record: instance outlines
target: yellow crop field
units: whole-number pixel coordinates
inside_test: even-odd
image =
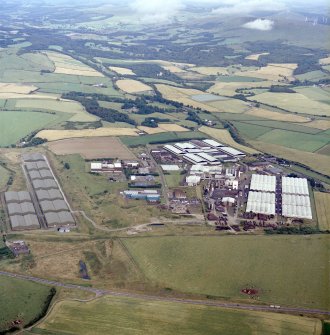
[[[111,66],[110,65],[109,69],[117,73],[117,74],[124,75],[135,75],[135,73],[130,69],[121,67]]]
[[[256,70],[252,70],[242,71],[235,72],[235,75],[240,76],[256,77],[259,78],[267,80],[279,81],[283,81],[285,76],[288,80],[292,80],[294,79],[293,74],[294,69],[297,68],[297,64],[290,64],[292,63],[284,64],[276,64],[272,63],[264,67],[262,67]]]
[[[184,69],[178,66],[174,65],[162,65],[162,68],[173,73],[182,73],[187,72]]]
[[[59,99],[54,99],[50,100],[46,99],[18,99],[15,104],[15,108],[24,109],[25,108],[37,110],[47,110],[68,113],[73,114],[69,121],[84,122],[91,122],[99,120],[99,118],[93,115],[88,113],[82,105],[78,102],[69,100]]]
[[[268,52],[264,52],[264,53],[251,54],[251,55],[245,57],[245,59],[250,60],[259,60],[259,57],[263,55],[269,55],[269,53]]]
[[[249,143],[255,148],[263,152],[272,154],[278,157],[286,159],[291,161],[295,161],[303,164],[312,168],[312,169],[321,173],[329,175],[330,171],[329,157],[324,155],[299,150],[281,146],[280,145],[272,144],[261,141],[256,141],[250,140]]]
[[[207,105],[207,104],[195,101],[191,98],[192,95],[196,95],[205,94],[205,92],[194,89],[192,89],[180,88],[162,84],[157,84],[156,86],[158,90],[163,96],[164,98],[182,103],[185,105],[194,107],[204,109],[211,112],[217,112],[218,110],[217,108]]]
[[[330,129],[330,120],[314,120],[314,121],[307,123],[306,126],[319,129],[322,130],[326,130]]]
[[[330,55],[329,57],[323,58],[319,60],[319,64],[324,65],[329,65],[330,63]]]
[[[322,230],[330,230],[330,193],[316,192],[314,192],[314,195],[316,208],[318,220],[319,229]]]
[[[226,67],[194,67],[189,70],[197,72],[203,75],[227,75],[229,74]]]
[[[247,116],[248,115],[265,118],[268,119],[278,121],[291,122],[302,123],[306,123],[310,121],[312,119],[294,114],[276,112],[268,110],[261,108],[253,108],[246,112]],[[306,124],[307,125],[310,123]]]
[[[97,128],[99,129],[94,129],[72,130],[43,130],[39,132],[36,136],[38,137],[47,139],[49,141],[53,141],[70,138],[88,137],[109,136],[138,136],[135,128]]]
[[[24,94],[29,94],[37,90],[39,88],[33,85],[16,84],[12,83],[0,83],[0,93],[5,93]]]
[[[25,94],[15,93],[9,93],[11,92],[5,93],[1,93],[0,91],[0,99],[45,99],[54,100],[58,99],[58,96],[54,95],[38,93]]]
[[[149,134],[154,134],[166,132],[182,132],[189,131],[189,130],[179,125],[175,124],[165,124],[161,123],[157,128],[154,128],[142,126],[136,127],[140,130],[144,131]]]
[[[55,69],[54,73],[73,75],[88,76],[99,77],[103,77],[105,76],[101,73],[73,58],[69,56],[55,52],[45,52],[46,56],[55,64]]]
[[[253,96],[252,100],[272,105],[294,112],[315,115],[325,115],[330,116],[330,112],[329,105],[311,99],[302,94],[298,93],[275,93],[267,92]]]
[[[263,87],[267,88],[275,84],[275,82],[269,81],[264,81],[262,82],[218,82],[208,89],[208,92],[218,94],[225,96],[233,96],[237,94],[236,90],[239,89],[247,89],[255,87]]]
[[[124,79],[122,80],[118,80],[116,83],[119,89],[127,93],[138,93],[143,92],[152,91],[152,88],[149,86],[139,81],[135,80],[128,79]]]
[[[214,138],[220,142],[227,144],[239,150],[243,151],[247,153],[252,154],[258,153],[258,151],[254,149],[240,144],[235,141],[230,134],[227,129],[218,129],[205,126],[203,126],[199,128],[199,132],[200,131]]]

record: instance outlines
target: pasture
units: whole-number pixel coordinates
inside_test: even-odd
[[[8,170],[3,167],[4,166],[0,165],[0,191],[4,189],[6,186],[9,179],[10,174]]]
[[[63,332],[68,333],[77,332],[82,335],[103,334],[121,335],[146,334],[170,335],[175,333],[185,335],[198,335],[202,334],[215,335],[221,334],[240,335],[268,335],[276,333],[290,335],[298,334],[305,335],[321,335],[321,320],[271,313],[229,310],[213,307],[199,306],[171,302],[149,301],[135,298],[103,297],[91,302],[62,301],[57,304],[45,321],[32,330],[36,333],[54,334]],[[97,322],[94,321],[97,314]]]
[[[205,126],[199,127],[199,131],[204,133],[215,139],[221,143],[221,142],[233,147],[244,152],[252,154],[257,153],[258,153],[258,151],[254,149],[240,144],[235,141],[230,134],[227,129],[218,129]]]
[[[29,94],[37,90],[39,88],[33,85],[29,85],[10,83],[0,83],[0,93],[6,93],[11,94],[9,93],[20,94]]]
[[[226,67],[194,67],[189,69],[192,71],[194,71],[203,75],[209,76],[228,75],[228,71]]]
[[[48,144],[49,149],[57,155],[62,155],[79,154],[86,159],[108,158],[127,159],[134,159],[135,157],[131,151],[129,151],[127,147],[123,145],[119,139],[114,137],[91,137],[87,138],[80,138],[66,139],[52,142]]]
[[[156,283],[161,287],[168,287],[178,291],[215,296],[227,299],[250,300],[241,293],[242,288],[249,287],[256,288],[259,292],[257,300],[269,304],[319,308],[329,309],[328,289],[330,282],[327,268],[330,236],[324,235],[313,235],[311,236],[259,236],[185,237],[181,236],[161,237],[129,238],[122,239],[131,255],[145,274],[148,279]]]
[[[47,139],[49,141],[55,141],[63,139],[74,138],[87,137],[91,137],[122,136],[138,136],[137,132],[135,128],[118,128],[107,127],[103,128],[92,129],[72,130],[42,130],[35,136]]]
[[[298,93],[275,93],[267,92],[255,96],[251,99],[263,103],[279,107],[294,113],[299,113],[313,115],[325,115],[330,116],[329,105],[310,99],[306,96],[302,94]]]
[[[320,230],[330,230],[330,193],[314,192],[315,203],[316,207],[318,221],[318,225]]]
[[[120,75],[130,75],[132,76],[136,74],[130,69],[122,67],[110,66],[109,69],[114,72],[115,72]]]
[[[56,121],[57,119],[57,115],[48,113],[21,111],[23,112],[13,111],[0,111],[0,146],[8,146],[17,143],[21,139],[33,132],[46,126]]]
[[[306,117],[294,114],[288,113],[282,113],[269,110],[262,108],[253,108],[246,112],[247,116],[248,115],[254,116],[271,120],[278,121],[288,122],[303,123],[309,122],[311,119]]]
[[[45,306],[45,302],[50,292],[50,288],[46,286],[35,283],[12,278],[0,277],[0,288],[1,286],[0,295],[0,333],[11,328],[11,322],[17,320],[21,320],[23,326],[26,325],[39,315]]]
[[[278,145],[262,141],[254,140],[250,140],[249,143],[255,148],[260,151],[274,155],[278,157],[283,158],[289,161],[298,162],[307,166],[318,172],[328,175],[330,175],[329,157],[325,155],[299,150]]]
[[[120,80],[116,81],[116,86],[117,84],[118,88],[124,92],[131,94],[145,92],[153,91],[153,89],[149,86],[139,81],[135,80],[127,79],[122,79],[124,80]]]
[[[73,114],[68,121],[77,122],[91,122],[99,120],[99,118],[93,115],[88,113],[85,109],[79,102],[67,100],[57,99],[25,99],[16,99],[15,102],[15,108],[20,109],[46,110],[50,111],[68,113]]]

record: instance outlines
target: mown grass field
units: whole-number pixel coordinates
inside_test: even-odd
[[[127,238],[122,240],[148,279],[156,283],[161,287],[167,287],[180,291],[221,297],[225,299],[247,299],[240,291],[247,287],[255,287],[260,291],[259,300],[268,304],[272,304],[311,307],[328,309],[330,305],[329,292],[329,236],[321,235],[317,236],[251,236],[197,237],[165,237],[143,238]]]
[[[145,301],[136,299],[111,297],[104,297],[91,302],[86,303],[67,301],[57,304],[47,319],[33,330],[33,332],[50,335],[60,334],[78,333],[82,335],[103,334],[121,335],[148,334],[170,335],[176,333],[182,335],[199,335],[203,334],[212,335],[263,335],[278,334],[293,335],[297,334],[306,335],[321,335],[321,322],[316,319],[311,319],[295,316],[267,313],[258,313],[247,311],[224,310],[219,308],[213,307],[198,306],[168,302]]]
[[[6,330],[11,327],[10,323],[15,320],[22,320],[24,326],[30,322],[36,317],[37,317],[42,310],[46,299],[50,291],[49,287],[34,283],[11,278],[1,277],[0,278],[0,332]]]
[[[314,192],[314,195],[316,208],[318,220],[318,223],[320,230],[330,230],[330,194],[328,193]]]
[[[57,117],[55,114],[46,113],[30,112],[4,111],[0,111],[0,146],[8,146],[15,143],[29,134],[34,131],[44,127],[52,122],[56,121]]]

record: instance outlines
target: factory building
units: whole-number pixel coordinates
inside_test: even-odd
[[[156,190],[127,190],[122,192],[122,194],[128,199],[142,200],[146,200],[150,202],[156,202],[160,201],[160,195],[158,191]]]

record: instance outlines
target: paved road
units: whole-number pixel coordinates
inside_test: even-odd
[[[12,273],[4,271],[0,271],[0,276],[20,279],[57,287],[61,287],[69,289],[77,289],[94,293],[98,296],[107,295],[113,296],[135,298],[153,301],[175,302],[178,303],[219,307],[229,309],[234,309],[258,311],[275,312],[281,312],[299,314],[307,314],[330,315],[330,311],[315,309],[285,307],[279,306],[276,308],[264,305],[254,305],[242,304],[228,303],[216,301],[197,300],[178,298],[165,297],[159,296],[140,294],[127,292],[108,290],[63,283],[61,282],[48,280],[26,275]]]

